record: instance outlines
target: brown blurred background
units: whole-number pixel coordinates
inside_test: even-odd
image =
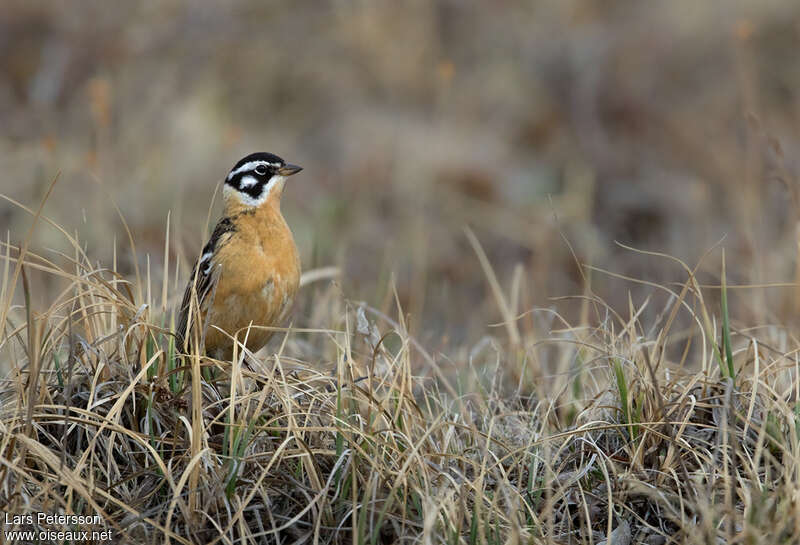
[[[306,168],[287,189],[282,206],[301,248],[304,268],[341,265],[343,294],[379,305],[387,298],[392,273],[414,334],[434,348],[477,339],[501,318],[463,226],[472,226],[508,292],[516,265],[524,267],[520,311],[555,304],[551,297],[583,293],[582,279],[565,239],[581,262],[662,284],[686,278],[675,263],[625,250],[614,241],[679,257],[692,266],[723,237],[730,284],[794,282],[797,253],[797,151],[800,140],[800,9],[794,0],[640,2],[575,0],[290,2],[37,2],[5,0],[0,10],[0,192],[35,208],[55,174],[62,173],[45,213],[71,232],[77,231],[91,256],[107,265],[116,238],[121,271],[132,271],[125,232],[108,195],[112,195],[134,233],[141,265],[150,253],[153,276],[160,272],[168,211],[175,254],[185,267],[200,249],[213,190],[238,158],[253,151],[271,151]],[[793,287],[737,291],[734,314],[766,323],[791,320],[798,308]],[[618,309],[626,310],[629,290],[637,303],[659,291],[593,272],[592,288]],[[0,228],[16,241],[23,239],[31,217],[5,201],[0,204]],[[32,247],[48,257],[65,243],[54,229],[39,227]],[[703,282],[718,283],[721,252],[717,248],[701,265]],[[52,287],[40,279],[38,296],[44,304]],[[300,314],[314,304],[307,297]]]

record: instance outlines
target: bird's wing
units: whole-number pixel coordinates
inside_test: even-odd
[[[186,288],[179,311],[179,317],[176,332],[176,350],[186,354],[189,350],[190,329],[189,318],[191,314],[192,329],[199,323],[198,314],[202,314],[210,302],[219,273],[219,264],[217,259],[219,248],[232,236],[236,229],[231,219],[226,217],[219,221],[196,263]],[[196,294],[196,306],[192,305],[194,294]]]

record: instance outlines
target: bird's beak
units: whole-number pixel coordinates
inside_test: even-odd
[[[290,176],[299,172],[302,170],[302,167],[296,165],[290,164],[286,164],[277,170],[279,174],[285,176]]]

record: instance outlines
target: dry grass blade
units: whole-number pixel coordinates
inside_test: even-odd
[[[520,346],[521,339],[518,328],[514,319],[514,315],[499,284],[493,269],[486,255],[477,238],[469,227],[465,227],[464,231],[478,258],[488,281],[502,317],[510,340],[513,346]]]

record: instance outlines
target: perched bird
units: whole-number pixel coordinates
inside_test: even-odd
[[[248,347],[253,353],[266,344],[273,332],[256,327],[247,330],[248,326],[277,326],[286,317],[298,288],[300,276],[300,261],[292,233],[280,211],[280,204],[286,178],[300,171],[301,167],[287,163],[278,156],[268,153],[254,153],[238,161],[226,177],[223,190],[224,212],[198,259],[182,300],[176,334],[178,351],[188,353],[196,340],[205,336],[205,350],[207,355],[220,360],[230,360],[233,352],[233,336]]]

